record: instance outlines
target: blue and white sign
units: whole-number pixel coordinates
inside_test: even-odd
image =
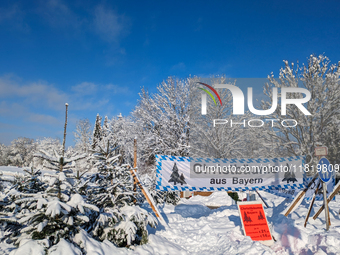
[[[305,187],[303,180],[303,166],[304,156],[273,158],[228,159],[204,158],[181,157],[162,155],[156,155],[157,162],[156,175],[156,189],[164,191],[219,191],[224,190],[229,191],[233,190],[238,191],[274,189],[280,188],[283,189],[301,189]]]
[[[296,197],[300,190],[292,189],[287,189],[277,188],[275,189],[266,189],[265,191],[278,196],[292,199]],[[317,181],[308,189],[304,198],[304,200],[308,202],[312,200],[313,196],[318,185],[319,181]],[[327,198],[334,189],[335,183],[335,179],[333,175],[332,180],[327,183]],[[322,189],[319,189],[318,193],[316,194],[315,199],[317,201],[323,201],[323,196]],[[305,186],[307,186],[309,182],[314,178],[312,177],[307,177],[304,173],[304,178],[303,176]],[[335,196],[334,198],[331,200],[335,200]]]
[[[332,170],[330,167],[330,163],[327,158],[322,158],[319,160],[318,167],[319,176],[323,182],[327,183],[332,178],[332,174],[331,170]]]

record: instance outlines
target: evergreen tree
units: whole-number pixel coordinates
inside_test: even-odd
[[[183,173],[180,175],[179,176],[179,172],[176,162],[175,163],[172,170],[172,174],[170,176],[169,183],[172,182],[173,182],[175,186],[177,182],[181,184],[181,185],[186,184],[185,179]]]
[[[67,109],[68,105],[66,103],[66,113],[64,131],[63,147],[61,154],[54,151],[54,156],[44,152],[34,155],[46,160],[49,164],[50,168],[54,170],[54,174],[50,175],[50,182],[45,192],[30,195],[28,194],[14,203],[20,205],[21,209],[20,213],[16,213],[11,219],[21,226],[20,234],[16,239],[17,244],[23,239],[29,238],[36,239],[48,239],[49,245],[58,243],[62,238],[69,239],[73,237],[80,229],[88,227],[99,210],[97,207],[86,202],[80,194],[72,194],[73,190],[72,187],[74,183],[74,176],[71,169],[74,165],[69,164],[82,158],[84,155],[65,158],[65,146],[67,119]],[[31,173],[35,174],[38,173],[32,170]]]
[[[16,188],[19,192],[26,193],[36,193],[41,192],[45,190],[45,184],[39,179],[41,175],[41,171],[33,168],[32,164],[30,170],[26,169],[23,170],[26,174],[23,179],[16,183],[17,187]]]
[[[150,178],[147,174],[142,177],[143,181],[143,186],[148,189],[148,190],[156,204],[161,204],[165,203],[175,205],[180,201],[179,193],[175,191],[160,191],[155,189],[156,182],[156,178]],[[144,197],[141,198],[144,199]]]
[[[88,153],[91,146],[91,139],[92,134],[91,129],[91,124],[89,120],[87,119],[82,119],[84,120],[79,120],[77,123],[76,130],[77,131],[73,132],[75,138],[75,142],[76,144],[75,148],[82,151],[82,153]]]
[[[101,240],[107,239],[118,246],[124,246],[134,244],[139,244],[147,241],[147,225],[154,227],[156,223],[155,218],[145,210],[133,205],[133,201],[136,200],[136,194],[133,190],[133,181],[129,170],[130,166],[126,164],[119,164],[121,155],[114,153],[119,147],[114,147],[111,143],[115,144],[115,141],[111,141],[104,137],[98,144],[94,152],[95,165],[98,169],[98,172],[92,176],[92,181],[95,185],[90,190],[89,196],[92,202],[100,208],[100,212],[94,224],[92,232],[93,236]]]
[[[107,116],[105,116],[102,129],[102,136],[105,137],[109,137],[111,133],[110,126],[110,124]]]
[[[92,142],[92,150],[95,150],[97,145],[100,140],[101,142],[102,136],[102,130],[101,125],[102,117],[98,114],[97,114],[94,128]]]

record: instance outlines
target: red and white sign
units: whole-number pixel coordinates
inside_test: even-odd
[[[243,230],[246,236],[250,236],[253,241],[259,241],[264,244],[269,246],[274,243],[268,224],[264,211],[263,206],[261,201],[250,201],[246,202],[239,202],[237,203],[241,219]]]
[[[315,156],[326,156],[328,155],[328,151],[327,147],[315,147]]]

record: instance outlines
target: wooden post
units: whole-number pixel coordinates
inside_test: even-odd
[[[64,133],[63,141],[62,150],[62,162],[60,162],[60,171],[63,171],[64,158],[65,148],[66,134],[67,120],[68,104],[69,103],[65,103],[66,108],[65,117]]]
[[[137,167],[137,138],[135,138],[134,141],[134,163],[133,168],[136,169]],[[133,191],[136,192],[137,192],[137,182],[135,178],[134,177]],[[134,201],[135,205],[137,201],[135,199]]]
[[[66,134],[67,120],[68,103],[65,103],[66,108],[65,117],[64,133],[62,149],[62,155],[60,159],[59,160],[60,168],[60,172],[64,171],[63,170],[64,161],[65,149]],[[61,190],[59,185],[58,187],[58,198],[60,201],[61,197]]]
[[[328,204],[334,197],[340,189],[340,181],[334,188],[333,192],[330,195],[327,199]],[[313,217],[314,220],[319,216],[324,209],[324,204],[317,212]]]
[[[312,208],[315,200],[315,198],[318,192],[320,187],[321,187],[321,182],[320,182],[317,187],[313,195],[312,201],[311,202],[309,206],[308,212],[305,220],[304,227],[306,227],[311,211]]]
[[[268,204],[267,204],[257,190],[255,189],[256,192],[262,201],[266,206],[268,208],[269,208]]]
[[[137,166],[137,138],[135,138],[134,141],[134,166],[132,167],[136,168]]]
[[[329,229],[330,223],[329,211],[327,197],[327,185],[324,181],[322,184],[323,184],[323,195],[325,210],[326,227],[326,231],[330,230]]]
[[[153,199],[150,195],[147,190],[145,190],[140,181],[137,175],[134,170],[130,168],[130,172],[133,177],[136,184],[138,185],[146,199],[152,209],[159,221],[163,226],[167,226],[167,225],[164,219],[161,215]]]
[[[303,199],[305,196],[305,194],[310,187],[315,181],[318,177],[318,173],[316,174],[315,175],[311,181],[303,191],[300,191],[300,192],[296,198],[295,198],[290,206],[284,215],[287,217],[298,204],[302,198]]]

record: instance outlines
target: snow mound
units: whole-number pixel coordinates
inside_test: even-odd
[[[82,255],[82,254],[81,250],[74,246],[74,245],[63,239],[61,239],[58,244],[57,244],[53,246],[49,249],[49,255]]]
[[[18,249],[14,250],[9,254],[11,255],[45,255],[45,248],[38,243],[38,241],[34,240],[25,239],[20,242],[20,245]]]
[[[220,191],[218,192],[214,192],[209,196],[200,196],[200,195],[192,197],[189,199],[187,200],[193,203],[200,203],[205,205],[206,206],[228,206],[232,205],[232,200],[228,193],[224,191]]]
[[[97,241],[92,238],[83,230],[82,230],[77,234],[76,234],[73,240],[76,244],[77,244],[84,250],[86,254],[97,255],[111,254],[120,255],[127,254],[126,249],[121,249],[117,248],[114,244],[106,240],[102,242]]]
[[[189,254],[183,248],[176,244],[167,240],[166,238],[159,236],[154,235],[150,235],[148,244],[141,246],[137,247],[132,253],[132,254],[139,255],[153,255],[151,254],[164,255],[173,254],[180,255],[184,255]]]

